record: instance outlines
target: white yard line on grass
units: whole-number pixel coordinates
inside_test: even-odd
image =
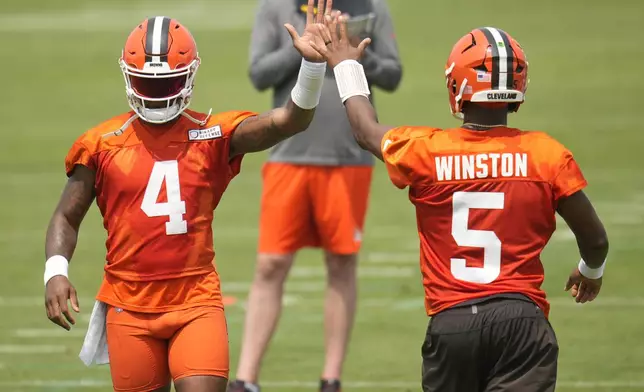
[[[0,297],[0,307],[25,307],[42,306],[44,312],[45,301],[44,296],[30,296],[26,297]],[[86,306],[94,303],[94,299],[88,297],[86,298],[79,298],[79,300],[81,307]]]
[[[36,387],[47,388],[63,388],[70,389],[103,388],[112,386],[111,382],[106,380],[92,379],[81,379],[77,380],[33,380],[11,381],[0,381],[0,387],[7,388],[32,388]],[[593,389],[602,388],[623,389],[644,388],[644,381],[610,380],[600,380],[596,381],[558,381],[556,386],[573,389]],[[392,382],[356,381],[348,381],[344,383],[346,388],[355,389],[387,390],[406,389],[418,389],[420,386],[420,380],[416,381]],[[309,381],[268,381],[262,382],[262,386],[274,388],[317,388],[320,383]]]
[[[358,268],[358,275],[363,278],[378,278],[382,277],[389,278],[402,278],[413,277],[418,273],[416,268],[408,267],[381,267],[363,266]],[[292,278],[326,277],[327,272],[324,267],[294,267],[290,274]]]
[[[16,344],[12,345],[0,345],[0,354],[25,354],[29,355],[38,354],[54,354],[63,353],[67,351],[67,347],[60,345],[19,345]]]
[[[417,265],[419,262],[419,252],[417,251],[415,252],[370,252],[365,255],[366,261],[371,263],[378,264],[392,264],[413,265]]]
[[[136,4],[121,9],[102,6],[43,12],[15,13],[5,13],[0,16],[0,32],[79,32],[109,32],[128,31],[134,27],[137,23],[151,15],[167,15],[177,19],[193,30],[224,31],[238,31],[250,30],[253,22],[257,5],[255,1],[246,0],[224,1],[196,1],[183,1],[174,5],[157,4],[157,2],[145,2]]]
[[[13,336],[20,338],[76,338],[85,336],[85,330],[81,328],[68,331],[61,328],[54,328],[52,325],[52,328],[43,328],[39,329],[33,328],[23,328],[17,329],[13,331]]]

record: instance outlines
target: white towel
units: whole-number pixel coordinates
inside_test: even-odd
[[[94,364],[100,365],[105,364],[109,364],[106,330],[106,319],[107,307],[105,303],[96,300],[93,308],[88,328],[83,345],[80,352],[79,357],[86,366],[90,366]]]

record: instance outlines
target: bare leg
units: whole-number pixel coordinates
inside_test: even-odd
[[[282,310],[282,301],[284,282],[293,263],[294,254],[283,255],[259,254],[254,280],[249,294],[239,366],[237,372],[237,379],[257,384],[262,359],[273,335]]]
[[[326,253],[326,261],[328,273],[327,289],[325,303],[325,334],[326,356],[322,379],[335,380],[340,379],[350,337],[354,322],[357,297],[357,280],[356,276],[357,260],[357,254],[342,255]]]

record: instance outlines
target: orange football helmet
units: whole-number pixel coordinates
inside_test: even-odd
[[[157,16],[144,20],[131,32],[125,44],[119,63],[125,79],[128,103],[141,119],[151,123],[165,123],[177,117],[189,106],[194,86],[194,80],[200,63],[196,43],[190,32],[176,20],[167,17]]]
[[[484,27],[472,31],[460,39],[454,46],[446,64],[445,76],[449,95],[450,110],[456,118],[463,119],[463,102],[470,102],[487,103],[493,106],[498,103],[507,104],[510,112],[516,112],[520,105],[524,101],[528,83],[528,63],[524,52],[518,42],[502,30],[491,27]]]

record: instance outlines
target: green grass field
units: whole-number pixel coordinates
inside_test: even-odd
[[[404,66],[404,81],[399,91],[393,95],[377,94],[381,121],[390,124],[457,126],[449,114],[442,67],[453,42],[472,28],[490,24],[506,30],[521,42],[529,57],[531,81],[527,103],[510,120],[514,126],[548,131],[573,150],[590,183],[588,190],[607,227],[611,242],[610,263],[601,297],[591,305],[577,306],[562,291],[568,273],[578,260],[575,241],[565,227],[558,231],[543,256],[547,272],[545,287],[553,304],[551,318],[561,344],[559,391],[644,391],[644,296],[639,274],[644,274],[644,164],[641,101],[644,90],[644,3],[638,0],[552,0],[525,2],[458,0],[390,0]],[[198,76],[195,110],[269,109],[270,96],[253,91],[246,74],[249,33],[254,14],[254,1],[242,0],[181,1],[3,0],[0,9],[0,62],[5,84],[0,112],[3,119],[0,161],[0,179],[4,190],[0,195],[0,252],[3,272],[0,276],[0,391],[110,391],[108,367],[86,369],[77,357],[102,271],[105,235],[97,209],[92,207],[82,229],[70,274],[82,298],[80,323],[69,333],[48,322],[42,304],[43,243],[46,226],[65,180],[63,159],[73,140],[92,125],[127,109],[122,78],[116,61],[130,28],[147,15],[164,14],[176,17],[194,31],[204,63]],[[373,185],[360,270],[360,306],[344,378],[347,392],[365,390],[420,391],[420,348],[427,320],[423,310],[414,212],[405,192],[393,188],[379,164]],[[265,391],[314,391],[323,361],[322,298],[326,275],[319,251],[302,251],[288,283],[288,304],[261,374]],[[253,275],[260,191],[260,168],[266,154],[246,157],[241,176],[234,180],[218,209],[214,225],[218,265],[225,293],[243,300],[228,308],[233,376],[238,357],[244,313],[242,303]]]

